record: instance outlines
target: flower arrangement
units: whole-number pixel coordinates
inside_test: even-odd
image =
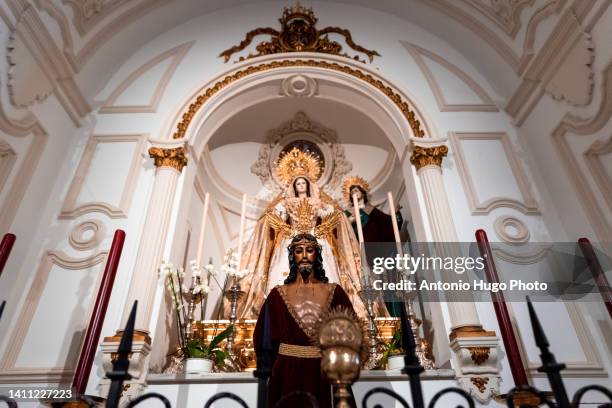
[[[159,269],[160,281],[164,283],[170,293],[175,310],[180,353],[182,358],[208,358],[214,361],[218,365],[222,365],[226,356],[225,352],[219,347],[219,343],[228,338],[233,333],[233,326],[229,326],[222,332],[213,338],[208,345],[204,339],[193,337],[192,324],[194,318],[193,314],[196,304],[203,306],[203,302],[210,289],[208,283],[208,277],[217,275],[212,262],[202,268],[193,259],[190,263],[191,273],[191,285],[187,288],[184,283],[185,275],[183,268],[175,268],[173,264],[168,262],[163,262]],[[202,280],[202,270],[206,271],[207,278]],[[187,300],[187,308],[185,303]]]
[[[397,328],[391,340],[388,344],[383,345],[383,352],[382,357],[380,361],[380,367],[385,368],[387,365],[388,361],[391,356],[400,355],[404,353],[402,346],[402,339],[401,328]]]
[[[239,265],[238,255],[234,249],[229,249],[226,253],[224,257],[224,262],[221,268],[222,272],[226,272],[227,276],[234,278],[236,280],[242,279],[244,277],[248,274],[248,270],[244,269],[240,270]]]

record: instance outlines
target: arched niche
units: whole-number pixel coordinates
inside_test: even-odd
[[[213,172],[207,143],[223,137],[220,132],[244,112],[255,107],[268,105],[273,107],[284,102],[295,105],[295,110],[308,110],[308,105],[320,103],[341,106],[352,115],[364,117],[376,131],[376,138],[379,143],[387,146],[393,155],[404,182],[410,218],[414,221],[415,233],[413,240],[424,241],[428,238],[419,202],[416,173],[409,162],[413,141],[418,138],[438,138],[434,127],[406,94],[363,64],[338,57],[315,54],[287,54],[262,57],[240,63],[198,88],[176,113],[173,120],[167,124],[166,138],[184,140],[189,144],[190,161],[197,163],[187,167],[178,192],[181,204],[176,209],[177,228],[184,224],[187,211],[178,211],[188,207],[198,185],[217,197],[228,208],[239,213],[240,207],[239,194],[230,191],[209,175]],[[440,305],[432,311],[431,319],[439,324],[440,333],[445,332]],[[253,214],[262,209],[268,202],[253,200],[251,204]],[[291,89],[291,83],[297,77],[304,78],[296,88]],[[173,250],[186,243],[173,241]],[[440,355],[443,365],[447,360],[447,355]],[[157,352],[152,352],[160,357],[167,349]],[[229,248],[231,239],[226,238],[225,246]],[[279,117],[278,121],[290,119],[285,116]],[[328,126],[324,119],[316,117]],[[367,139],[368,135],[360,135]]]

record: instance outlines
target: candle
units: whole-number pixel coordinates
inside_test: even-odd
[[[91,318],[87,328],[85,337],[75,372],[72,387],[77,395],[81,395],[85,392],[93,362],[97,351],[97,347],[114,283],[115,278],[122,252],[125,239],[125,231],[116,229],[106,262],[101,283],[97,295]]]
[[[244,234],[246,219],[246,209],[247,195],[245,192],[242,197],[241,215],[240,222],[239,236],[238,243],[237,255],[238,265],[239,269],[241,265],[241,261],[242,249],[244,238]]]
[[[398,254],[403,255],[401,245],[401,240],[399,232],[395,206],[392,194],[389,190],[388,194],[388,198],[390,213],[391,213],[393,233],[394,233],[394,237],[396,244],[396,249]]]
[[[357,196],[353,194],[352,198],[353,200],[354,210],[355,220],[357,224],[358,240],[360,244],[363,244],[364,242],[363,232],[362,227],[360,214]]]
[[[388,191],[388,199],[390,211],[392,219],[394,238],[397,243],[401,242],[399,232],[396,214],[396,211],[393,199],[392,193]]]
[[[201,224],[199,239],[198,243],[197,254],[196,261],[197,259],[197,267],[200,268],[201,266],[202,254],[204,246],[204,242],[206,222],[210,196],[208,192],[207,192],[204,199],[203,210]]]

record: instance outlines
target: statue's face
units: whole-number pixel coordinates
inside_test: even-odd
[[[353,186],[350,191],[351,197],[356,195],[358,200],[364,199],[363,198],[363,194],[361,190],[361,189],[356,186]]]
[[[315,245],[310,243],[305,243],[303,244],[297,244],[294,248],[293,255],[294,261],[298,266],[301,269],[305,267],[311,267],[314,263],[316,259],[317,253],[317,249]]]
[[[308,182],[303,178],[298,178],[295,182],[295,189],[297,194],[303,193],[307,193],[308,187]]]

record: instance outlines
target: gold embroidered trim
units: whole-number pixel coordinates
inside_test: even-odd
[[[302,322],[299,316],[296,312],[291,304],[287,300],[285,291],[286,287],[284,286],[278,286],[277,288],[280,295],[284,302],[287,309],[294,320],[311,341],[316,342],[316,330],[319,324],[315,324],[313,328],[307,328]],[[326,304],[322,310],[325,312],[329,311],[332,302],[336,287],[337,283],[331,283],[331,288]],[[318,323],[322,322],[322,316],[318,316]]]
[[[284,343],[280,343],[279,350],[279,354],[287,356],[302,358],[321,358],[321,351],[318,347],[310,346],[306,346],[296,345]]]

